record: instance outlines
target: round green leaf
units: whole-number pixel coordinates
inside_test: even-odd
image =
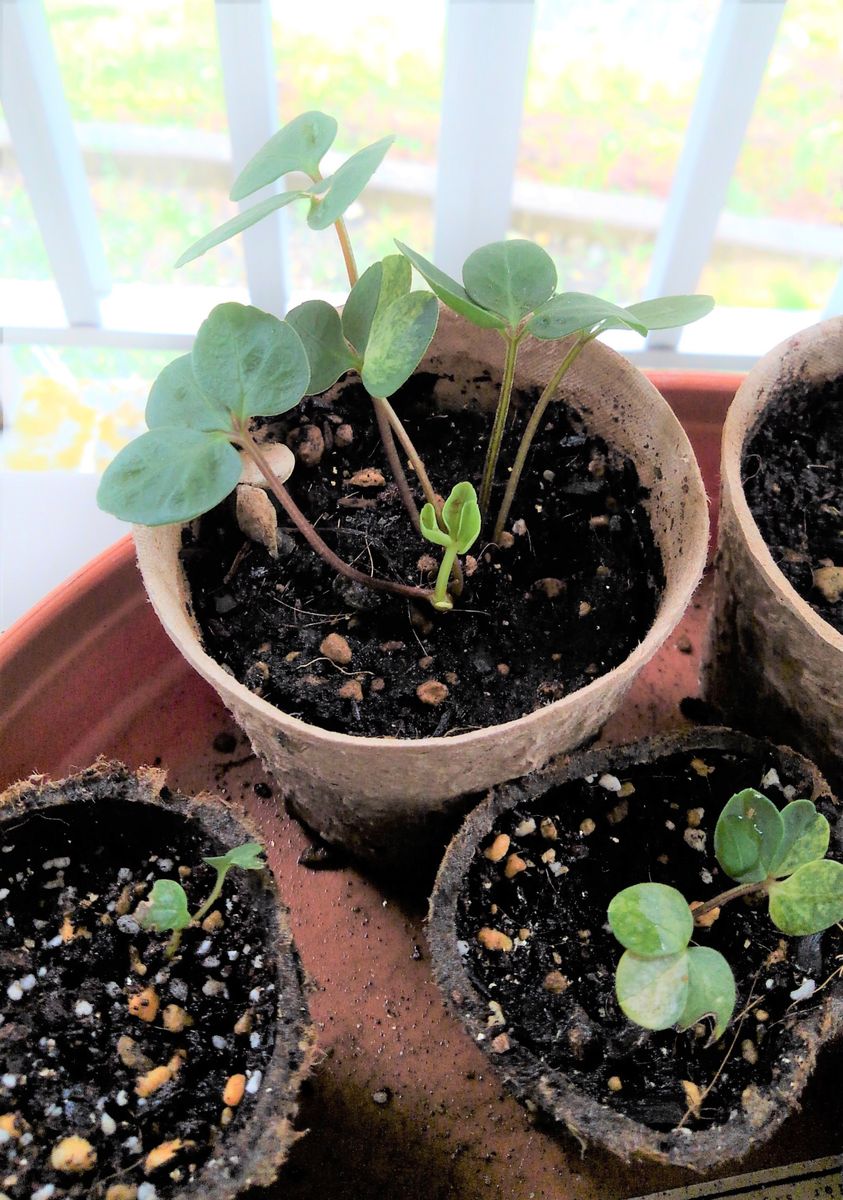
[[[191,354],[176,359],[165,367],[154,382],[148,398],[145,416],[149,429],[165,426],[182,426],[204,431],[228,431],[231,427],[231,415],[226,407],[206,396],[197,383],[193,371]]]
[[[770,884],[770,918],[779,929],[791,936],[804,936],[820,932],[843,920],[843,863],[827,858],[800,866],[788,879]]]
[[[781,812],[784,832],[778,851],[770,866],[770,874],[779,877],[790,875],[802,865],[823,858],[827,852],[830,840],[830,826],[826,818],[816,810],[815,804],[806,799],[800,799],[787,804]]]
[[[121,450],[105,471],[96,495],[99,507],[123,520],[153,526],[191,520],[212,508],[226,497],[236,486],[242,470],[241,458],[224,434],[202,432],[193,429],[172,427],[155,429],[140,436]]]
[[[661,958],[641,958],[627,950],[620,959],[616,973],[616,995],[621,1008],[627,1017],[642,1027],[653,1030],[663,1030],[675,1025],[682,1015],[687,998],[689,983],[689,967],[687,951]]]
[[[165,879],[158,879],[154,883],[149,896],[140,909],[138,915],[139,923],[145,928],[161,931],[175,931],[185,929],[191,923],[186,894],[182,886],[176,881]]]
[[[581,331],[587,332],[597,326],[630,328],[643,335],[647,333],[646,327],[632,316],[628,310],[586,293],[566,292],[552,297],[536,311],[527,323],[527,329],[535,338],[543,340],[556,340]]]
[[[677,889],[658,883],[642,883],[624,889],[613,898],[608,909],[608,920],[615,937],[627,949],[642,958],[654,958],[679,953],[689,944],[693,931],[693,916],[686,900]]]
[[[297,117],[272,136],[245,166],[235,181],[230,194],[232,200],[240,200],[291,171],[300,171],[312,177],[317,177],[322,157],[334,142],[338,125],[334,118],[318,111],[309,111]]]
[[[714,844],[716,857],[724,871],[738,882],[760,882],[766,879],[775,860],[783,839],[784,827],[781,815],[775,805],[756,789],[748,788],[731,797],[722,810],[715,829]]]
[[[433,505],[428,502],[422,508],[420,514],[420,531],[426,540],[443,547],[450,547],[452,539],[449,534],[442,530],[438,523]]]
[[[344,162],[326,182],[328,186],[319,197],[313,196],[307,220],[310,227],[316,230],[325,229],[336,221],[360,194],[380,164],[394,140],[390,135],[363,149]]]
[[[344,336],[362,358],[365,354],[372,323],[378,304],[383,276],[383,266],[381,262],[375,262],[361,275],[351,290],[342,311],[342,328]]]
[[[429,292],[410,292],[385,309],[376,312],[366,350],[361,378],[371,396],[388,397],[400,388],[415,370],[433,338],[438,318],[438,305],[435,297]]]
[[[263,858],[264,848],[260,843],[252,842],[235,847],[224,855],[220,856],[205,857],[203,861],[218,870],[226,870],[232,867],[248,870],[263,870],[267,864]]]
[[[629,306],[625,310],[649,330],[679,327],[695,322],[710,313],[714,306],[714,300],[711,296],[699,294],[669,296],[641,302]]]
[[[177,269],[201,256],[211,248],[229,239],[255,224],[269,214],[286,206],[298,199],[310,199],[309,193],[301,191],[289,191],[263,200],[247,210],[238,214],[192,244],[179,258],[174,265]]]
[[[436,296],[453,311],[467,319],[478,327],[502,329],[506,328],[506,322],[495,314],[488,311],[472,301],[463,287],[432,263],[397,239],[396,244],[401,252],[424,278]]]
[[[408,260],[399,254],[392,254],[384,257],[382,261],[382,277],[378,300],[378,308],[387,308],[398,299],[410,291],[412,276],[412,269]]]
[[[309,386],[310,370],[307,355],[301,341],[292,326],[254,307],[228,302],[216,307],[199,328],[192,351],[192,364],[197,383],[211,400],[224,405],[242,420],[252,416],[270,416],[282,414],[296,405]]]
[[[502,317],[510,327],[516,326],[522,319],[541,305],[553,294],[557,280],[556,268],[550,256],[540,247],[529,241],[519,239],[493,243],[480,248],[469,255],[463,267],[463,283],[470,298],[483,307]]]
[[[712,948],[695,946],[688,949],[689,984],[686,1002],[678,1022],[680,1030],[686,1029],[709,1016],[713,1016],[715,1022],[712,1034],[712,1041],[719,1039],[728,1025],[734,1011],[736,1000],[736,988],[733,972],[724,956]]]
[[[335,308],[323,300],[310,300],[287,313],[285,320],[297,333],[305,349],[310,367],[310,381],[306,393],[311,395],[320,394],[333,385],[341,375],[353,367],[354,360],[343,336],[341,319]]]

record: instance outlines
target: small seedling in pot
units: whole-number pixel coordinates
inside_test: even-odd
[[[481,526],[481,517],[475,490],[469,482],[461,482],[453,488],[441,511],[441,525],[432,503],[425,504],[420,515],[422,536],[430,542],[443,547],[444,551],[434,590],[433,607],[446,612],[454,606],[448,590],[448,583],[458,555],[465,554],[478,537]]]
[[[825,858],[831,836],[828,821],[808,799],[790,801],[781,811],[763,794],[750,787],[733,796],[721,812],[714,832],[715,855],[725,874],[736,881],[736,885],[693,909],[677,889],[658,883],[642,883],[622,890],[610,903],[607,916],[614,935],[625,948],[616,970],[616,995],[626,1017],[646,1029],[661,1030],[674,1026],[684,1031],[707,1017],[714,1017],[712,1041],[719,1039],[733,1016],[736,998],[735,976],[724,956],[711,947],[690,945],[695,928],[705,924],[715,910],[740,897],[767,897],[772,925],[789,936],[815,935],[843,920],[843,863]]]
[[[264,849],[259,843],[247,843],[232,849],[223,856],[206,857],[202,860],[217,872],[214,886],[206,899],[192,915],[189,910],[187,895],[181,884],[174,880],[166,879],[156,880],[147,899],[140,904],[136,912],[136,917],[142,928],[162,932],[172,932],[172,936],[167,944],[166,956],[172,959],[180,945],[182,931],[192,924],[201,922],[220,897],[226,877],[232,868],[256,871],[265,869],[266,863],[263,857]]]
[[[307,178],[302,186],[262,200],[195,242],[176,264],[184,265],[278,210],[299,203],[307,206],[307,223],[314,231],[334,226],[351,288],[341,314],[323,300],[309,300],[291,310],[283,322],[253,307],[229,303],[216,307],[199,329],[192,352],[167,366],[152,387],[146,414],[149,430],[123,449],[105,472],[98,494],[99,506],[123,519],[149,525],[188,521],[208,511],[232,492],[241,476],[240,452],[256,463],[278,502],[310,548],[338,573],[369,588],[431,603],[439,611],[450,611],[462,584],[457,556],[472,544],[488,514],[516,373],[518,347],[527,335],[553,341],[573,337],[539,399],[523,433],[490,535],[500,541],[533,439],[564,376],[586,345],[609,328],[633,329],[639,333],[687,324],[705,315],[714,304],[709,296],[677,296],[621,307],[578,292],[556,294],[557,272],[544,249],[523,239],[482,246],[465,261],[462,286],[405,244],[359,275],[344,217],[383,159],[393,139],[386,137],[352,155],[326,178],[320,166],[337,133],[337,120],[316,110],[300,115],[272,137],[239,174],[230,195],[239,201],[294,171]],[[323,393],[347,372],[356,372],[370,397],[385,456],[414,531],[446,549],[435,590],[367,574],[340,559],[297,505],[251,431],[252,418],[284,415],[306,395]],[[476,326],[497,330],[505,344],[503,381],[487,447],[472,538],[447,524],[441,499],[418,452],[390,400],[417,368],[432,341],[438,318],[438,299]],[[426,500],[420,515],[399,452],[399,445]],[[432,290],[410,290],[414,266]]]

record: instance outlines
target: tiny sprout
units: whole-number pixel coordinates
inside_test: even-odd
[[[181,932],[191,924],[201,922],[219,898],[228,872],[234,867],[246,870],[263,870],[266,866],[263,847],[258,843],[247,843],[234,848],[224,855],[204,858],[203,861],[216,871],[215,884],[207,898],[194,914],[190,914],[185,890],[178,882],[168,879],[156,880],[148,898],[140,904],[135,914],[141,926],[146,929],[173,933],[166,950],[167,957],[172,958],[177,951],[181,940]]]
[[[721,812],[714,833],[715,856],[724,872],[738,884],[693,909],[677,889],[658,883],[641,883],[624,889],[613,898],[608,909],[609,924],[616,938],[626,948],[616,970],[616,994],[622,1011],[635,1023],[650,1030],[686,1029],[708,1016],[715,1018],[711,1041],[719,1039],[731,1020],[736,1001],[735,979],[727,960],[713,948],[690,945],[695,927],[701,927],[706,915],[741,896],[768,896],[771,923],[790,937],[816,934],[843,920],[843,863],[825,858],[831,836],[828,822],[809,799],[790,801],[781,811],[764,795],[750,787],[731,797]]]
[[[459,482],[452,490],[442,509],[440,527],[433,504],[427,502],[420,512],[420,527],[423,538],[442,547],[444,551],[436,581],[432,603],[435,609],[445,611],[452,610],[453,604],[448,589],[448,583],[457,555],[465,554],[479,535],[481,526],[481,516],[474,487],[469,482]]]

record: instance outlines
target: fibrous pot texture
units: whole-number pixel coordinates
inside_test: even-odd
[[[822,1044],[843,1029],[843,990],[839,970],[841,934],[835,927],[820,937],[786,939],[772,926],[764,904],[740,899],[723,906],[715,920],[695,930],[694,942],[723,952],[736,975],[737,1001],[733,1022],[713,1045],[706,1022],[684,1033],[645,1031],[623,1016],[614,993],[614,972],[623,951],[606,922],[607,903],[625,886],[650,881],[678,887],[689,902],[707,900],[731,886],[713,855],[713,832],[720,810],[734,790],[759,785],[780,806],[795,796],[813,799],[832,824],[831,858],[843,859],[843,825],[839,806],[815,766],[792,751],[724,729],[702,729],[574,755],[565,765],[495,789],[468,817],[446,852],[432,896],[428,933],[435,975],[449,1006],[521,1101],[586,1142],[628,1159],[642,1159],[704,1171],[723,1161],[741,1158],[771,1135],[796,1106]]]
[[[319,729],[273,707],[232,678],[203,650],[179,556],[181,526],[135,530],[138,558],[146,588],[163,625],[191,664],[214,686],[299,815],[324,837],[371,858],[393,857],[423,842],[443,844],[465,806],[464,796],[524,774],[591,738],[618,706],[638,671],[656,652],[680,619],[704,567],[708,525],[707,503],[700,474],[687,437],[665,401],[640,372],[600,342],[592,342],[580,356],[565,381],[562,398],[582,416],[585,428],[631,459],[649,496],[645,503],[663,565],[665,585],[654,623],[645,638],[622,663],[576,692],[507,723],[442,738],[365,738]],[[476,329],[443,309],[436,336],[420,369],[438,375],[433,401],[443,409],[459,410],[471,404],[492,412],[501,375],[504,345],[495,333]],[[518,385],[526,390],[545,384],[561,352],[558,345],[527,340],[520,351]]]
[[[788,742],[816,760],[839,791],[843,774],[843,635],[819,614],[789,583],[762,537],[744,492],[747,445],[765,417],[792,393],[822,386],[843,376],[843,317],[831,318],[791,337],[761,359],[742,383],[729,410],[723,431],[719,533],[712,625],[703,676],[704,694],[726,720],[748,730]]]
[[[88,1198],[95,1200],[191,1200],[232,1200],[253,1186],[273,1183],[293,1141],[298,1089],[314,1055],[302,968],[269,871],[232,871],[203,925],[186,929],[175,955],[165,955],[166,933],[147,933],[134,916],[154,877],[182,880],[192,906],[206,895],[215,876],[201,856],[219,855],[256,837],[226,803],[212,796],[187,797],[170,792],[161,769],[130,770],[102,759],[89,769],[56,783],[37,775],[0,795],[0,844],[3,848],[2,907],[11,914],[0,934],[3,995],[0,1167],[0,1193]]]

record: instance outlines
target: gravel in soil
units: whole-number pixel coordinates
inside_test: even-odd
[[[477,542],[466,562],[466,590],[452,613],[439,615],[424,601],[419,605],[341,580],[305,547],[279,514],[278,558],[241,533],[230,498],[185,534],[182,555],[206,649],[251,690],[285,711],[322,728],[369,736],[444,736],[514,719],[584,686],[625,659],[651,626],[664,583],[661,559],[642,503],[645,496],[632,463],[584,431],[580,419],[561,403],[551,407],[533,447],[503,547]],[[351,384],[302,403],[291,415],[265,427],[266,436],[289,442],[299,462],[287,486],[331,547],[358,568],[412,584],[432,584],[439,551],[414,533],[384,461],[368,398],[359,385]],[[462,478],[478,483],[491,419],[483,414],[434,412],[435,376],[419,374],[393,399],[435,482],[445,493]],[[501,462],[509,463],[536,396],[518,395]]]
[[[211,890],[216,875],[201,859],[221,851],[178,813],[116,801],[86,805],[83,812],[63,806],[43,809],[0,831],[0,1192],[12,1198],[90,1197],[94,1200],[161,1200],[189,1186],[195,1171],[215,1153],[222,1134],[242,1126],[256,1102],[275,1039],[275,963],[258,918],[232,870],[219,900],[201,926],[184,930],[179,951],[171,960],[164,953],[168,935],[143,932],[133,914],[156,878],[179,880],[194,912]]]
[[[760,424],[746,444],[742,469],[746,498],[760,531],[778,566],[798,593],[837,630],[843,633],[843,376],[818,387],[800,381],[786,385],[770,403]]]
[[[597,1102],[660,1130],[672,1130],[688,1111],[687,1127],[697,1130],[725,1122],[736,1109],[770,1104],[759,1091],[787,1066],[787,1031],[827,978],[842,968],[843,933],[839,927],[809,938],[787,939],[772,926],[762,901],[739,900],[726,905],[708,928],[696,927],[694,942],[723,952],[736,974],[738,992],[735,1020],[720,1040],[709,1047],[710,1022],[703,1022],[684,1034],[645,1031],[624,1018],[614,994],[614,971],[622,951],[607,925],[606,910],[612,897],[629,885],[650,880],[677,887],[690,902],[707,900],[733,884],[718,867],[713,851],[713,832],[720,809],[735,791],[756,786],[780,806],[795,797],[793,783],[773,769],[773,755],[752,760],[710,748],[698,755],[678,754],[624,772],[565,783],[532,803],[504,813],[475,857],[457,908],[458,948],[477,987],[488,1000],[488,1039],[503,1055],[512,1041],[530,1048],[546,1066],[561,1072]]]

